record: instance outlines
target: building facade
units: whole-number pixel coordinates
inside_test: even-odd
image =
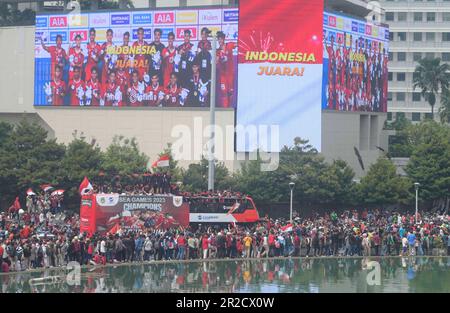
[[[414,122],[431,117],[431,107],[421,95],[419,90],[413,88],[413,74],[418,60],[422,58],[439,58],[446,62],[450,62],[450,0],[381,0],[381,4],[384,10],[383,21],[390,26],[390,36],[389,89],[388,120],[392,120],[399,116],[403,116]],[[435,108],[435,119],[441,102],[438,95]]]

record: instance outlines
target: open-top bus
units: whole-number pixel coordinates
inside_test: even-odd
[[[189,223],[253,223],[259,221],[259,214],[252,198],[247,196],[243,197],[185,197],[183,200],[189,204]]]

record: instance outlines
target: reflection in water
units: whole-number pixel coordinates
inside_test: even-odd
[[[65,270],[48,270],[38,273],[20,273],[0,276],[1,292],[174,292],[344,292],[450,292],[450,258],[373,258],[369,259],[343,258],[294,259],[210,261],[206,262],[126,265],[83,270],[81,277],[81,285],[73,286],[67,283]],[[368,267],[369,261],[377,261],[380,265],[381,285],[370,286],[367,282],[368,273],[372,273],[374,267]],[[47,278],[46,282],[42,281],[43,276]],[[30,278],[34,280],[30,285]]]

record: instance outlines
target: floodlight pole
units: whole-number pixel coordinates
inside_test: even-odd
[[[209,155],[208,178],[208,190],[214,190],[215,172],[214,151],[215,153],[215,124],[216,126],[215,117],[216,95],[216,59],[217,41],[217,37],[214,33],[212,40],[211,76],[210,95],[210,125],[211,129],[210,140]]]

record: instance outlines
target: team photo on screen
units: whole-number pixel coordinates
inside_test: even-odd
[[[323,110],[387,112],[388,72],[388,50],[389,32],[386,28],[330,14],[324,14],[324,73]]]
[[[93,26],[83,30],[67,27],[69,32],[36,31],[37,63],[36,69],[37,84],[42,84],[42,88],[36,87],[35,105],[60,106],[148,107],[206,107],[210,105],[212,56],[212,36],[217,36],[216,63],[217,69],[216,106],[224,108],[235,108],[236,89],[237,45],[233,28],[216,25],[207,25],[163,27],[149,27],[145,26],[115,29],[112,17],[108,28],[99,30]],[[157,14],[149,13],[156,25]],[[103,34],[103,40],[99,40],[99,31]]]

